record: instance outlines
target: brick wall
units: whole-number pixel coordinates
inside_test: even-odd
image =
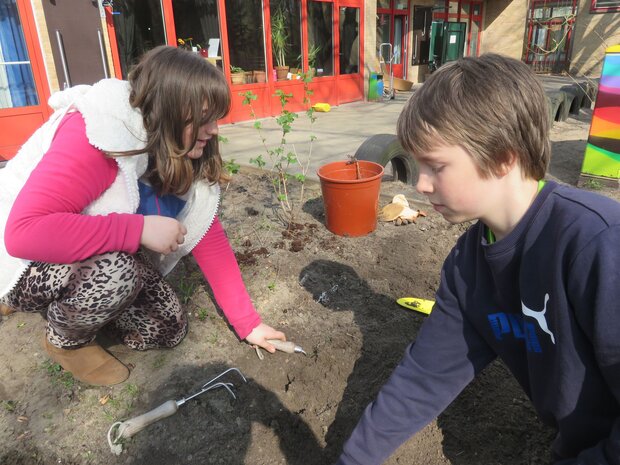
[[[602,63],[606,47],[620,44],[620,12],[612,13],[590,13],[590,0],[580,0],[578,13],[575,23],[573,38],[572,57],[570,69],[571,74],[596,77],[600,76],[602,68]]]
[[[483,29],[480,50],[480,54],[490,52],[503,54],[516,59],[521,59],[523,50],[525,35],[525,28],[528,4],[526,0],[489,0],[484,3],[483,22]]]

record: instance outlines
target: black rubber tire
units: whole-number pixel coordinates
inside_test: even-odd
[[[388,163],[392,163],[392,168],[394,175],[394,179],[410,185],[416,185],[418,177],[418,168],[415,161],[403,148],[398,140],[397,136],[393,134],[377,134],[370,137],[362,143],[356,152],[355,157],[359,160],[373,161],[386,167]]]

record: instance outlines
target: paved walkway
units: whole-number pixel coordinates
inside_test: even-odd
[[[317,119],[312,127],[305,113],[301,113],[293,125],[293,130],[287,136],[287,141],[293,145],[300,160],[306,160],[308,155],[310,135],[314,134],[317,138],[312,145],[312,152],[307,177],[317,180],[316,172],[319,167],[327,162],[347,159],[347,155],[353,155],[361,144],[370,136],[381,133],[395,134],[397,119],[405,103],[413,92],[399,92],[394,100],[379,102],[358,102],[332,107],[330,112],[324,113],[316,112]],[[233,160],[244,167],[250,165],[250,159],[262,154],[264,159],[269,160],[258,132],[253,126],[253,120],[220,126],[220,134],[229,140],[221,145],[224,160]],[[274,118],[260,119],[264,128],[264,134],[270,147],[277,145],[280,137],[280,132]]]
[[[347,159],[347,155],[353,155],[362,143],[372,135],[384,133],[395,134],[397,119],[404,105],[413,92],[397,92],[395,100],[376,102],[358,102],[332,107],[330,112],[324,113],[315,112],[317,119],[312,128],[305,113],[300,113],[298,118],[294,123],[292,132],[287,136],[287,141],[293,145],[300,160],[307,160],[310,135],[314,134],[317,138],[312,145],[309,168],[307,174],[308,178],[319,181],[316,172],[319,167],[327,162]],[[262,145],[258,131],[253,126],[253,120],[221,126],[219,132],[229,140],[222,145],[223,156],[225,160],[233,160],[242,166],[251,166],[250,159],[262,154],[264,159],[269,160],[265,150]],[[274,118],[263,118],[262,122],[267,145],[271,147],[278,145],[280,133]],[[540,76],[546,91],[557,90],[566,85],[575,84],[575,80],[569,77],[559,76]]]

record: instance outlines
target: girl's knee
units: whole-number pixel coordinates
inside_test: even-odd
[[[122,307],[134,301],[142,286],[138,264],[133,255],[123,252],[111,252],[93,257],[80,263],[76,275],[82,295],[90,295],[101,306],[111,308]]]

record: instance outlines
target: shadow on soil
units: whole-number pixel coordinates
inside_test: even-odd
[[[548,173],[561,182],[569,185],[576,186],[578,182],[581,172],[581,168],[583,161],[583,156],[587,144],[587,140],[572,140],[568,141],[558,141],[552,143],[552,155],[548,169]],[[573,156],[576,151],[582,155],[578,157]],[[577,149],[575,147],[581,147],[581,150]]]
[[[285,408],[276,395],[252,379],[248,379],[246,384],[235,372],[229,372],[220,381],[234,383],[235,400],[225,389],[212,390],[187,402],[172,416],[155,423],[138,433],[127,446],[131,456],[127,464],[230,464],[243,464],[250,444],[252,424],[258,423],[272,431],[288,464],[297,465],[308,464],[307,458],[320,456],[321,449],[313,433],[298,414]],[[178,399],[179,389],[184,389],[188,395],[199,390],[201,385],[231,367],[221,364],[210,364],[197,371],[195,366],[189,366],[176,371],[170,383],[159,387],[140,411],[155,407],[170,399]]]
[[[347,381],[345,389],[334,419],[326,434],[326,449],[323,464],[333,463],[341,452],[342,447],[368,403],[373,399],[399,360],[407,344],[415,337],[422,318],[413,318],[404,309],[400,310],[392,299],[384,295],[375,293],[365,281],[359,277],[352,267],[337,262],[326,260],[316,260],[301,270],[299,283],[312,294],[313,299],[332,311],[351,311],[358,326],[362,337],[360,354]],[[343,336],[342,344],[346,347],[347,342]]]
[[[372,401],[399,361],[407,345],[414,340],[425,317],[416,315],[398,307],[392,299],[376,292],[347,265],[327,260],[316,260],[302,270],[299,282],[311,293],[314,300],[334,311],[352,311],[362,336],[361,352],[350,375],[335,417],[326,434],[326,447],[322,462],[311,462],[329,464],[336,460],[344,444],[368,403]],[[499,362],[494,362],[436,419],[443,436],[443,453],[452,465],[470,465],[474,463],[517,464],[523,463],[538,464],[548,463],[548,446],[552,436],[550,431],[540,424],[527,399],[508,370]],[[515,392],[520,394],[513,398]]]

